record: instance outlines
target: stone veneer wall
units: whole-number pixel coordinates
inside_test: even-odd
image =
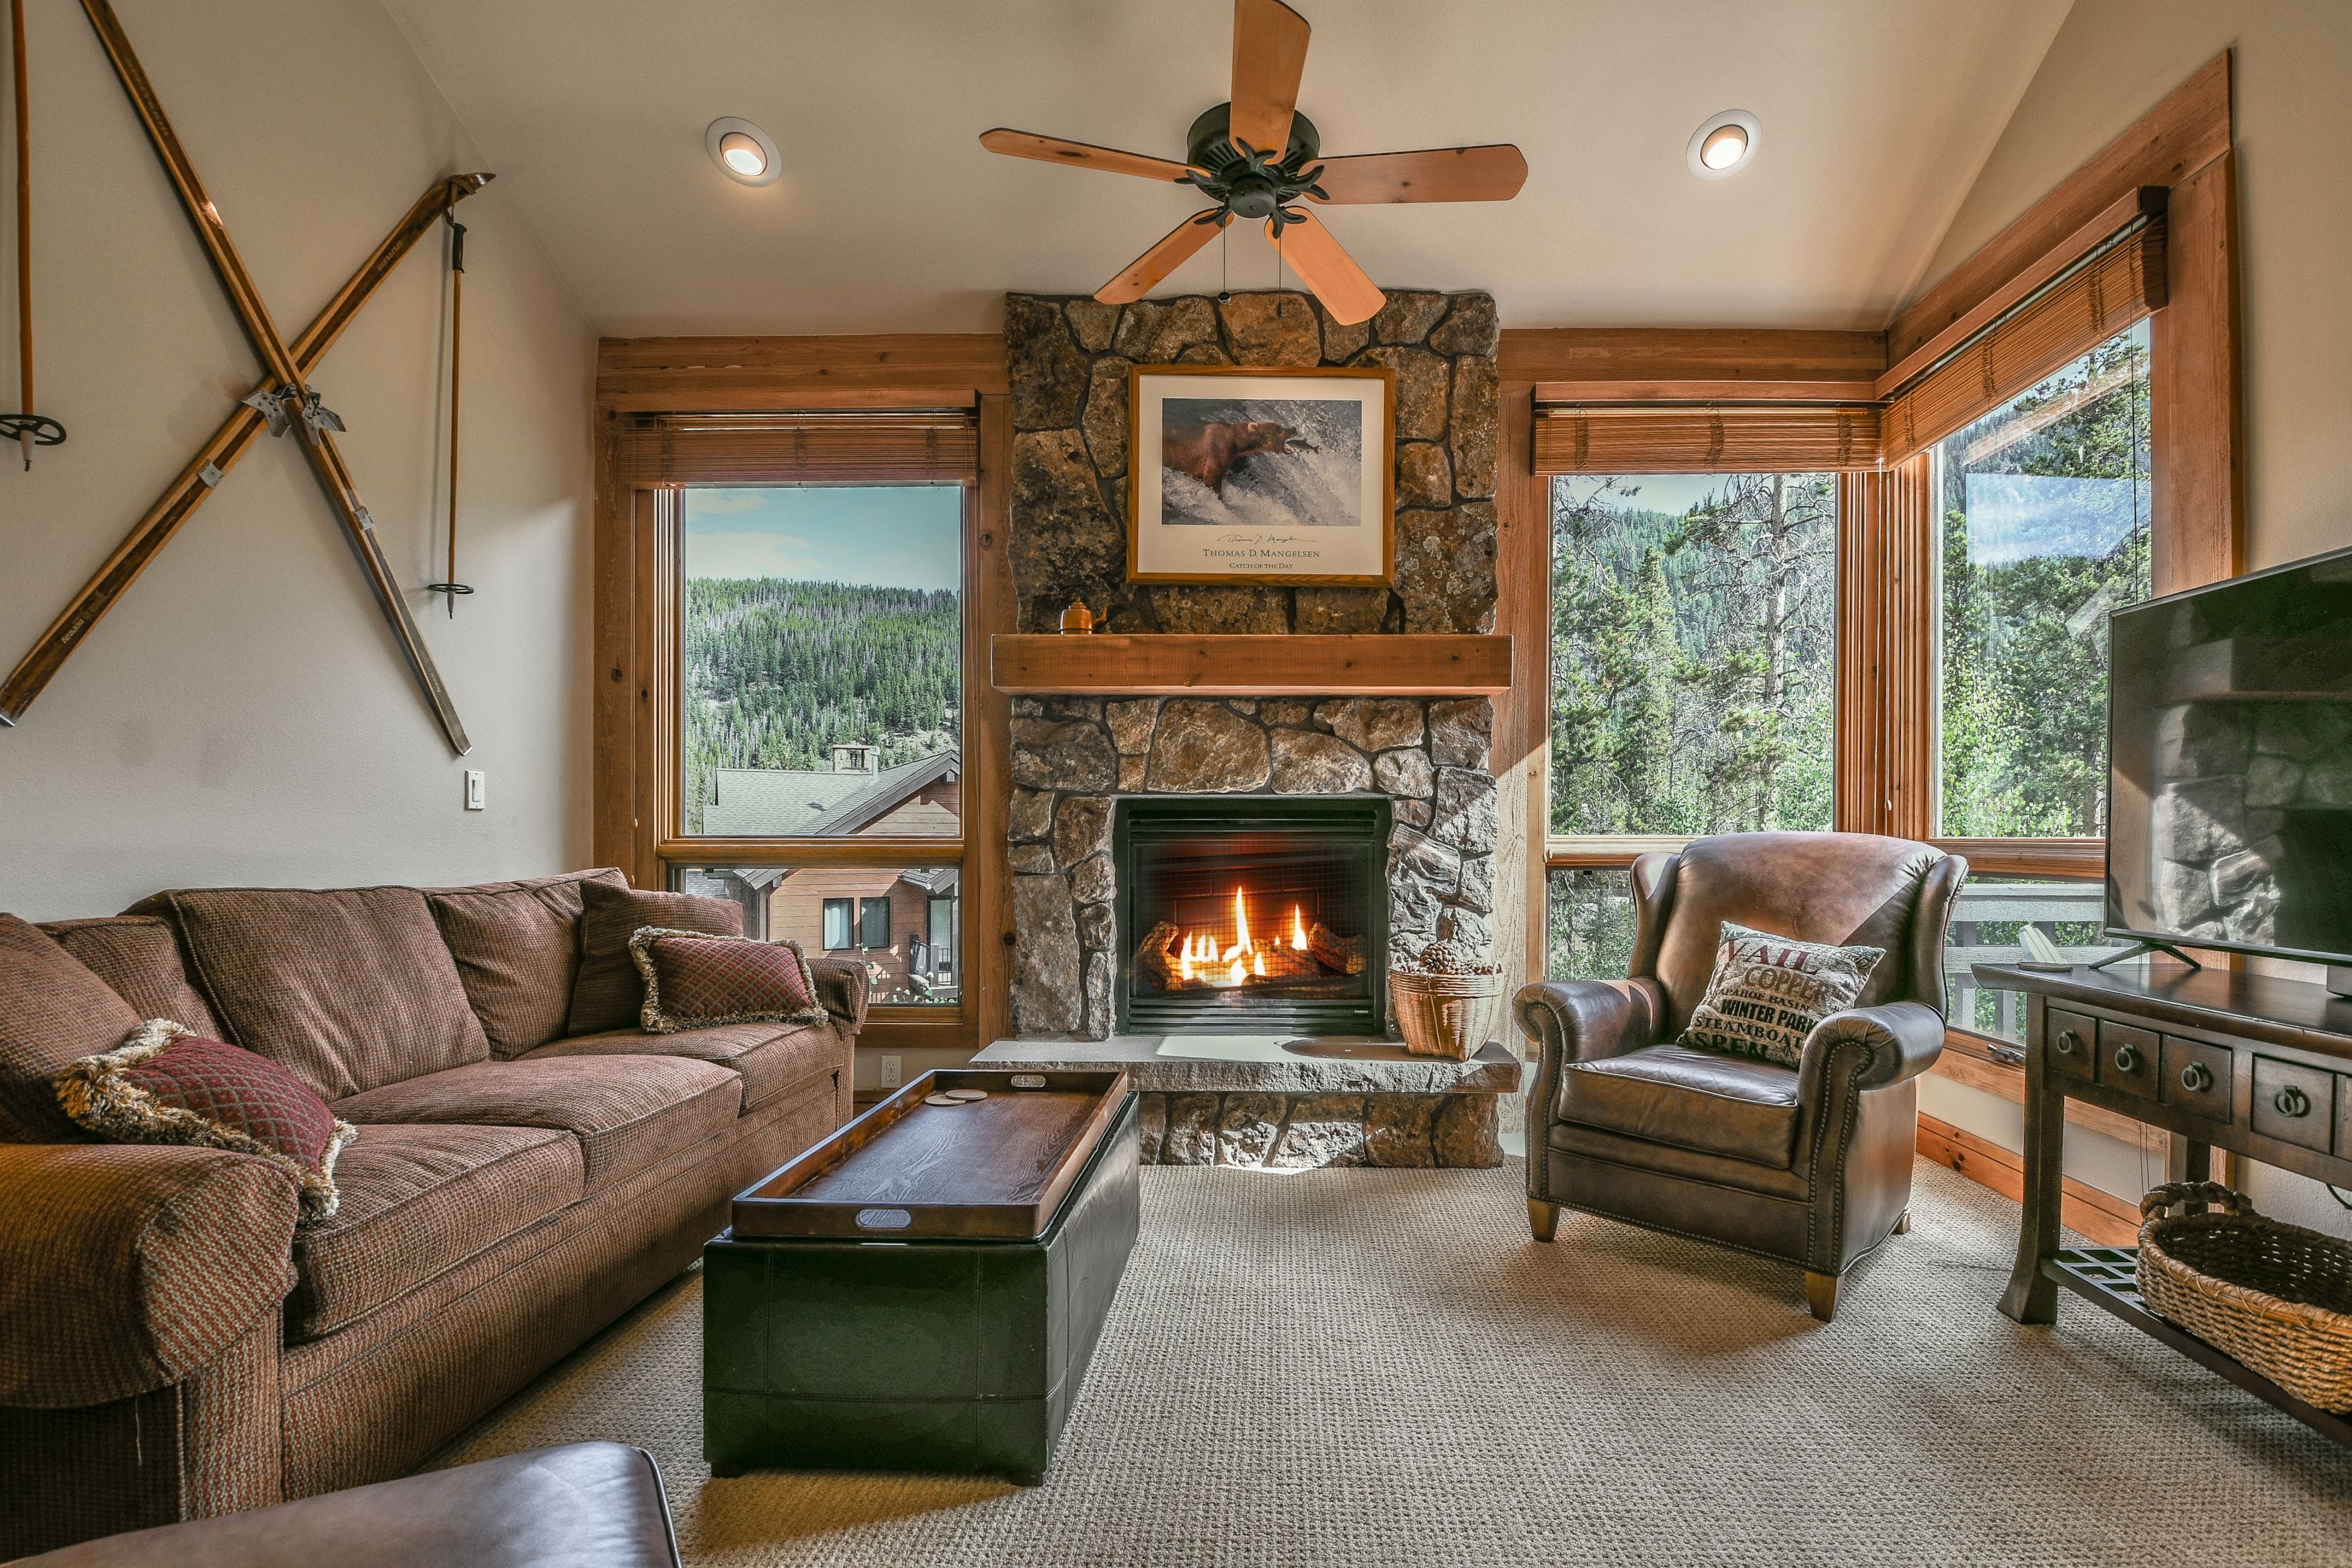
[[[1051,632],[1072,601],[1083,600],[1116,632],[1489,632],[1495,628],[1497,522],[1495,502],[1498,430],[1497,315],[1488,294],[1396,291],[1372,320],[1349,328],[1333,321],[1312,298],[1296,293],[1239,293],[1222,302],[1201,295],[1108,307],[1090,298],[1008,295],[1005,327],[1013,426],[1012,560],[1021,631]],[[1126,581],[1129,368],[1168,363],[1276,367],[1385,365],[1396,371],[1396,569],[1393,589],[1137,584]]]
[[[1015,943],[1010,1001],[1016,1034],[1108,1037],[1114,1026],[1116,872],[1110,853],[1114,794],[1385,793],[1394,803],[1387,875],[1391,964],[1443,933],[1490,946],[1499,818],[1490,763],[1492,706],[1486,700],[1353,699],[1327,700],[1099,699],[1022,697],[1013,703],[1011,826]]]
[[[1008,295],[1005,329],[1013,421],[1011,561],[1021,631],[1055,632],[1064,608],[1082,599],[1112,632],[1216,633],[1491,632],[1496,616],[1498,321],[1490,295],[1397,290],[1370,322],[1342,327],[1308,295],[1265,292],[1183,297],[1111,307],[1086,298]],[[1108,851],[1115,794],[1383,792],[1395,802],[1388,873],[1391,954],[1445,932],[1489,947],[1499,811],[1491,765],[1492,705],[1483,700],[1363,699],[1282,700],[1021,698],[1013,704],[1011,827],[1015,944],[1011,1007],[1016,1034],[1108,1037],[1113,1026],[1115,874]],[[1391,588],[1139,585],[1126,581],[1129,368],[1166,362],[1278,368],[1382,364],[1396,371],[1396,571]]]

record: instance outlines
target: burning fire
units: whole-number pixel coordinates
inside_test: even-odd
[[[1267,947],[1261,947],[1252,936],[1244,889],[1234,889],[1232,940],[1226,943],[1219,931],[1185,932],[1177,954],[1181,979],[1222,988],[1239,987],[1251,977],[1268,978]],[[1301,955],[1307,950],[1308,941],[1301,907],[1294,904],[1290,936],[1286,944],[1276,938],[1269,946],[1279,956],[1284,946]],[[1286,971],[1296,968],[1295,963],[1283,966]]]

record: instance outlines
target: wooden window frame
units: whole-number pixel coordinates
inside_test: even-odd
[[[959,866],[961,875],[956,1006],[878,1005],[870,1009],[858,1048],[969,1053],[1006,1031],[1009,926],[1009,703],[987,683],[985,651],[992,634],[1013,628],[1013,602],[1006,545],[1012,431],[1001,334],[902,337],[606,340],[600,345],[597,397],[597,551],[593,842],[600,862],[621,866],[636,886],[667,887],[673,867],[695,865]],[[967,408],[977,425],[977,475],[963,480],[962,794],[958,835],[823,839],[688,837],[681,831],[682,541],[677,485],[646,484],[642,465],[625,471],[622,457],[633,415],[799,415]],[[940,484],[936,468],[893,472],[886,463],[858,474],[859,485]],[[775,474],[729,473],[727,485],[833,483],[829,477],[782,469]]]
[[[2164,303],[2151,319],[2154,592],[2158,596],[2235,575],[2242,570],[2243,506],[2238,241],[2229,54],[2223,52],[1877,332],[1507,329],[1500,361],[1506,397],[1529,404],[1516,449],[1533,456],[1533,404],[1683,403],[1768,400],[1844,403],[1888,397],[1904,371],[1936,356],[1956,325],[1988,319],[2113,230],[2105,220],[2139,202],[2143,187],[2167,187]],[[1932,444],[1894,466],[1841,473],[1834,828],[1931,841],[1986,873],[2086,881],[2105,874],[2102,839],[1970,840],[1937,837],[1937,563],[1939,547]],[[1549,835],[1550,476],[1515,467],[1505,522],[1519,518],[1518,559],[1504,572],[1506,620],[1546,652],[1521,661],[1522,688],[1512,694],[1520,745],[1532,749],[1528,831],[1546,847],[1526,883],[1528,974],[1542,975],[1547,956],[1549,873],[1629,866],[1638,855],[1688,841]],[[1992,1055],[1984,1037],[1952,1029],[1947,1040],[1978,1067],[1949,1074],[1969,1082],[1995,1077],[2021,1100],[2016,1071]]]

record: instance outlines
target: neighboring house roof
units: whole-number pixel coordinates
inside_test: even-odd
[[[724,768],[713,770],[713,795],[704,807],[704,832],[714,836],[735,837],[770,836],[810,837],[854,835],[925,788],[957,774],[961,758],[952,751],[870,774],[859,772]]]

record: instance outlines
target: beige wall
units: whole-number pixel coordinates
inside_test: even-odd
[[[2260,568],[2352,544],[2352,310],[2339,258],[2352,241],[2352,5],[2344,0],[2078,0],[1942,242],[1927,280],[1939,278],[2221,50],[2232,47],[2241,200],[2248,565]],[[2352,1218],[2315,1184],[2257,1166],[2247,1179],[2264,1208],[2312,1226],[2352,1235]],[[2022,1118],[2008,1103],[1931,1078],[1922,1103],[1927,1113],[2018,1147]],[[2137,1195],[2147,1177],[2137,1151],[2108,1138],[2068,1128],[2069,1173],[2115,1192]],[[2279,971],[2316,978],[2306,966],[2277,965]]]
[[[574,867],[589,853],[590,487],[587,434],[593,336],[497,185],[459,209],[469,228],[460,573],[478,590],[450,622],[436,596],[409,595],[476,747],[465,762],[452,757],[400,664],[350,554],[290,439],[257,444],[13,730],[0,730],[0,907],[35,917],[107,912],[171,884],[461,881]],[[75,5],[30,5],[40,404],[69,424],[69,444],[40,455],[30,476],[0,463],[0,667],[14,663],[258,374],[257,366],[88,24]],[[481,167],[464,132],[388,16],[373,2],[294,6],[262,0],[117,0],[121,19],[286,337],[293,337],[436,175]],[[399,580],[412,586],[441,579],[446,267],[437,235],[413,253],[326,361],[314,382],[351,426],[343,445]],[[488,810],[462,810],[462,768],[487,769]],[[0,348],[12,407],[16,360]]]

